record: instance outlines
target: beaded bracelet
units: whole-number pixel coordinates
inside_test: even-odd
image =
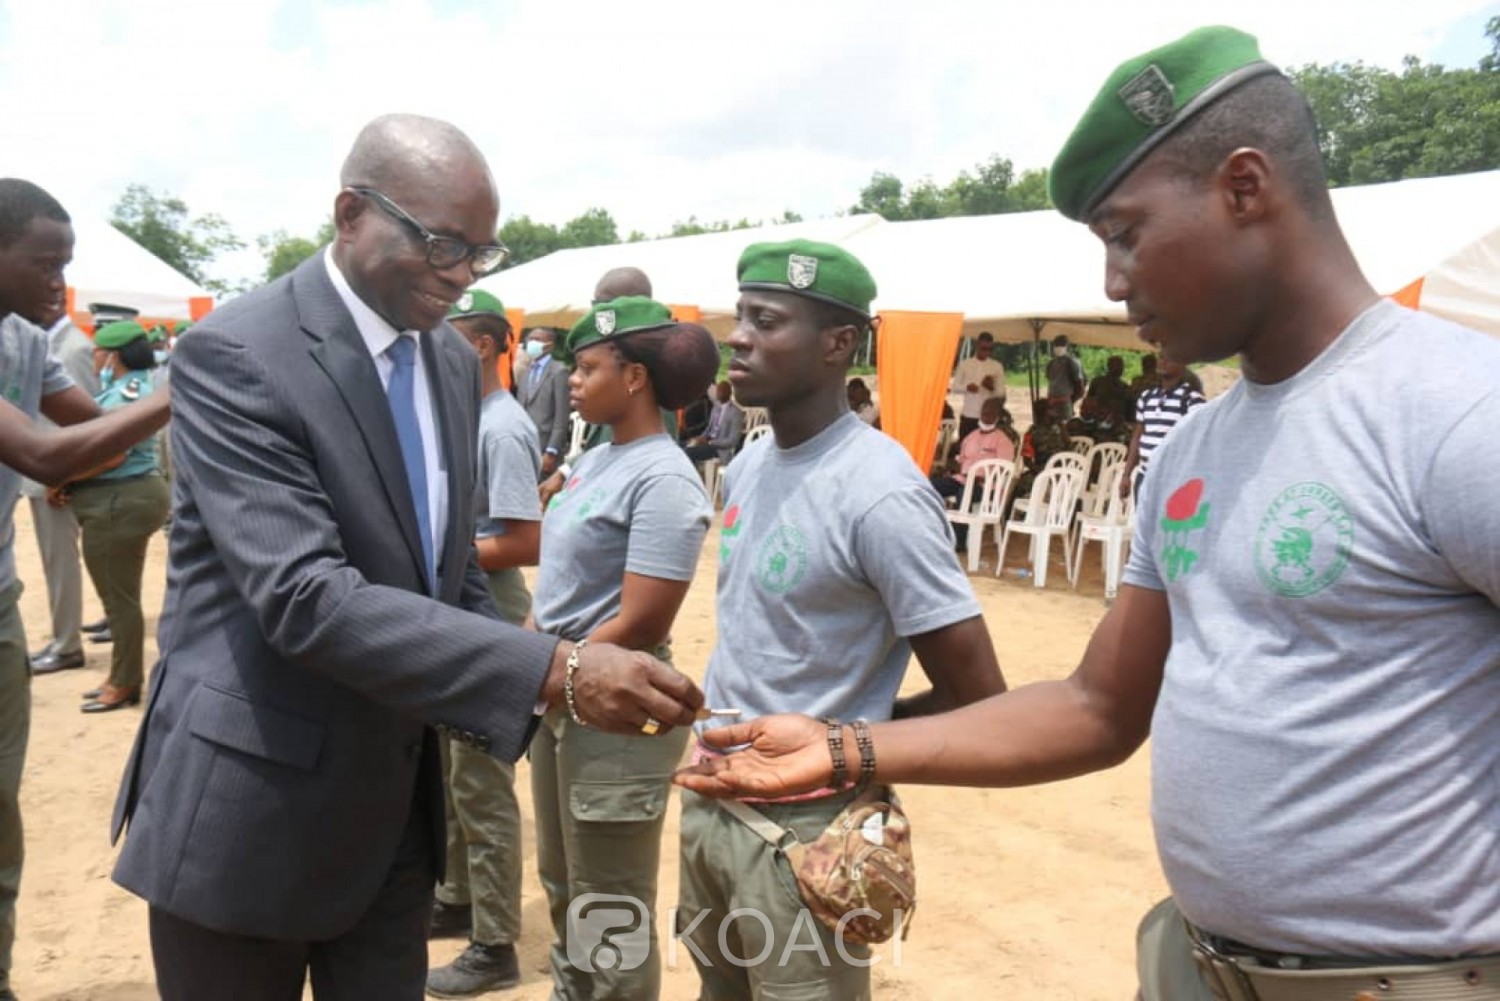
[[[566,661],[566,670],[564,688],[565,701],[568,712],[573,722],[580,726],[589,725],[578,715],[575,700],[574,675],[579,666],[579,657],[582,649],[587,646],[589,640],[585,639],[575,644]]]
[[[855,792],[862,792],[873,782],[875,770],[875,755],[872,736],[867,721],[857,718],[852,724],[860,758],[860,775],[855,788]]]
[[[847,781],[847,768],[843,741],[842,724],[837,720],[826,717],[823,721],[827,728],[827,740],[833,767],[833,772],[830,785],[833,790],[842,790]]]

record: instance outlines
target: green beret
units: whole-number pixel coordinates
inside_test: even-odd
[[[565,338],[555,341],[552,356],[557,360],[570,365],[579,349],[607,340],[617,340],[630,334],[669,327],[676,325],[667,306],[644,296],[627,296],[594,305],[569,331]]]
[[[1097,206],[1154,149],[1206,107],[1247,81],[1279,70],[1262,59],[1255,37],[1229,27],[1203,27],[1169,44],[1127,61],[1113,72],[1085,112],[1049,170],[1049,194],[1056,208],[1067,218],[1084,222]]]
[[[458,298],[446,316],[450,320],[477,315],[493,315],[508,323],[503,302],[498,297],[479,289],[471,289]]]
[[[167,330],[164,324],[155,324],[145,332],[149,341],[154,344],[159,343],[164,343],[167,338]]]
[[[115,350],[135,340],[148,338],[147,332],[140,323],[132,320],[110,323],[97,329],[94,338],[95,346],[104,349]]]
[[[742,253],[737,269],[740,290],[761,289],[792,293],[846,308],[868,317],[871,303],[877,293],[875,281],[863,264],[849,252],[834,245],[803,240],[794,240],[786,242],[753,244]]]

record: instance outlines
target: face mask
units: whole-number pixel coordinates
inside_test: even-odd
[[[987,433],[995,430],[998,426],[998,424],[994,422],[987,423],[981,420],[978,424],[979,431],[980,430]]]
[[[99,382],[101,390],[109,388],[115,380],[115,375],[112,367],[107,366],[99,372]]]
[[[525,350],[526,355],[533,359],[539,358],[545,353],[546,347],[542,342],[534,340],[526,341]]]
[[[1064,357],[1067,353],[1067,347],[1054,347],[1052,350],[1054,357]]]

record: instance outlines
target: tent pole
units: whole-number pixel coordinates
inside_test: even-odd
[[[1041,332],[1047,321],[1033,318],[1029,322],[1033,330],[1032,355],[1032,363],[1029,369],[1029,384],[1031,400],[1033,407],[1038,398],[1041,378],[1039,371],[1042,357],[1041,347]]]

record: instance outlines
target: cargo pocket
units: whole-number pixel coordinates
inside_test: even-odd
[[[612,781],[574,781],[571,786],[569,809],[575,821],[594,823],[626,823],[655,822],[663,816],[671,786],[658,777],[647,780]]]

